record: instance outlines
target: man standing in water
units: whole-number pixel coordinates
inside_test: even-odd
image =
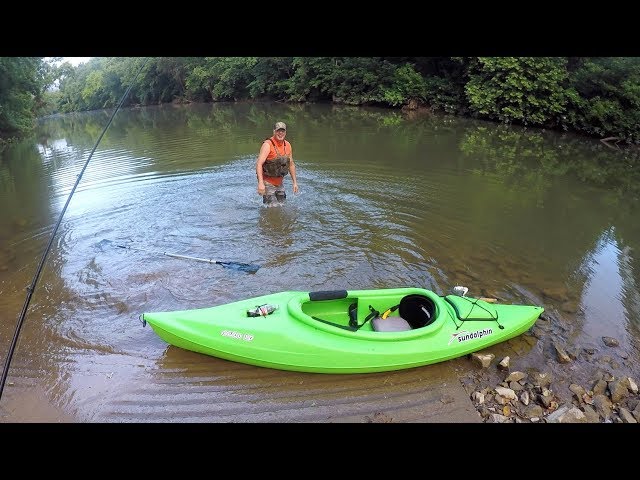
[[[265,140],[260,149],[256,164],[256,172],[258,184],[257,190],[258,194],[263,196],[263,204],[271,205],[284,203],[286,195],[283,183],[284,176],[291,173],[293,192],[298,193],[298,187],[296,177],[296,170],[292,155],[292,151],[291,144],[285,140],[287,125],[283,122],[276,122],[274,126],[273,136]]]

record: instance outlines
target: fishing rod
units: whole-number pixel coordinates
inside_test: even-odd
[[[119,103],[113,112],[109,120],[97,140],[76,180],[64,205],[51,235],[47,246],[37,268],[31,283],[27,288],[27,295],[24,302],[14,334],[12,341],[9,348],[0,380],[0,399],[1,399],[10,365],[21,329],[24,322],[29,305],[53,242],[58,229],[73,195],[94,153],[116,114],[121,107],[132,88],[138,76],[146,64],[148,59],[145,58],[131,83],[123,95]]]

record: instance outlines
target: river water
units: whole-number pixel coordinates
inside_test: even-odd
[[[560,133],[422,113],[407,114],[388,109],[259,103],[160,105],[119,111],[90,160],[58,228],[20,332],[0,405],[2,422],[243,422],[358,421],[382,406],[402,413],[403,421],[421,421],[420,398],[431,383],[452,381],[471,364],[465,359],[388,374],[338,376],[276,371],[232,363],[168,346],[138,320],[141,312],[205,307],[284,290],[370,289],[412,285],[446,293],[455,285],[469,286],[469,295],[494,297],[505,303],[539,304],[553,317],[549,337],[532,344],[517,338],[493,348],[496,355],[509,354],[516,367],[565,368],[590,374],[591,360],[578,358],[570,367],[556,366],[550,346],[554,341],[571,348],[594,348],[611,359],[604,367],[639,379],[640,335],[639,256],[640,234],[637,160],[596,140]],[[0,357],[4,364],[30,286],[68,196],[111,114],[110,110],[42,118],[35,135],[3,152],[0,163]],[[274,121],[286,121],[301,190],[294,196],[289,176],[285,180],[288,198],[283,208],[265,208],[256,190],[255,161],[261,142],[270,135]],[[246,274],[217,265],[166,256],[162,252],[261,265],[257,274]],[[602,336],[617,338],[620,346],[607,350]],[[120,243],[140,250],[116,248]]]

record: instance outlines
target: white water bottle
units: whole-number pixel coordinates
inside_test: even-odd
[[[468,287],[457,285],[459,286],[454,286],[452,291],[453,291],[454,296],[455,295],[464,297],[468,292]]]
[[[247,316],[252,317],[256,317],[261,316],[265,317],[269,315],[280,307],[277,305],[268,304],[264,304],[255,307],[255,308],[247,310]]]

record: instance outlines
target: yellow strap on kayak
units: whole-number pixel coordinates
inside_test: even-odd
[[[395,306],[388,309],[382,314],[381,318],[384,319],[385,319],[400,306],[398,305]]]

